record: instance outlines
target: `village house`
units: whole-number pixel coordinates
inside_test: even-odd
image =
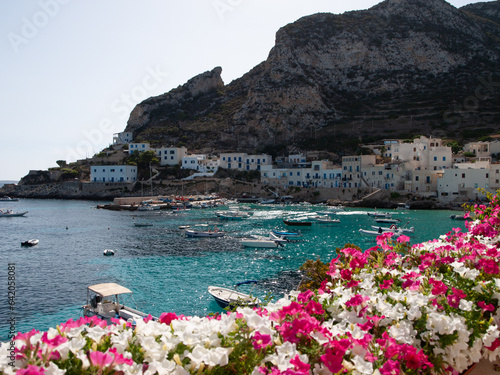
[[[132,142],[133,140],[133,133],[131,132],[122,132],[118,133],[115,133],[113,136],[113,144],[116,145],[128,144]]]
[[[220,167],[226,169],[230,169],[242,171],[246,171],[261,170],[262,166],[268,165],[272,165],[272,157],[264,154],[260,155],[249,155],[245,153],[220,153]]]
[[[137,166],[125,165],[95,165],[90,168],[91,177],[90,181],[96,183],[126,183],[135,182],[137,179]]]
[[[155,150],[156,155],[160,158],[160,163],[162,166],[169,165],[181,165],[183,159],[187,154],[187,148],[183,146],[184,147],[176,147],[173,146],[169,147],[162,147]]]

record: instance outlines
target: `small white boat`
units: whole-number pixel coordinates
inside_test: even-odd
[[[390,218],[392,217],[390,213],[376,212],[367,212],[367,215],[372,217],[381,218]]]
[[[9,209],[5,211],[1,210],[0,211],[0,217],[20,217],[25,215],[29,212],[28,211],[20,212],[14,212],[13,210]]]
[[[240,241],[240,242],[243,246],[247,247],[260,248],[274,248],[278,247],[280,243],[276,241],[270,239],[256,238],[245,238]]]
[[[395,208],[398,210],[409,210],[411,208],[409,204],[403,203],[398,203],[398,206]]]
[[[110,322],[112,318],[122,319],[133,322],[144,318],[149,315],[130,307],[124,305],[123,297],[128,296],[130,299],[133,293],[127,288],[115,283],[105,283],[87,287],[87,301],[86,305],[82,306],[84,316],[90,317],[95,316],[107,321]],[[157,318],[153,316],[153,320],[157,320]]]
[[[225,287],[213,286],[208,286],[208,293],[213,296],[217,303],[223,308],[228,307],[247,306],[251,307],[258,306],[261,302],[260,298],[255,297],[250,294],[243,293],[237,290],[238,286],[246,284],[256,284],[257,281],[250,280],[235,285],[235,289],[230,289]]]
[[[344,212],[345,210],[346,209],[342,206],[328,206],[327,209],[327,211],[334,212]]]
[[[378,236],[385,233],[394,233],[394,235],[399,236],[403,234],[402,230],[399,229],[395,231],[389,230],[390,231],[385,231],[381,228],[377,229],[379,230],[373,230],[359,229],[359,232],[364,235],[373,236]]]
[[[412,234],[415,232],[415,228],[413,227],[407,228],[403,228],[393,225],[390,227],[386,227],[372,226],[373,231],[374,230],[378,230],[380,227],[382,230],[383,231],[395,231],[400,230],[405,234]]]
[[[463,221],[468,220],[472,220],[472,218],[470,216],[466,218],[464,214],[460,215],[454,214],[450,216],[450,219],[455,220],[461,220]]]
[[[330,217],[326,215],[323,217],[318,217],[316,221],[319,224],[331,224],[340,223],[340,219],[333,219]]]
[[[111,249],[106,249],[103,251],[103,255],[106,256],[113,256],[115,255],[115,251]]]
[[[34,246],[38,245],[39,241],[38,239],[32,239],[25,241],[21,242],[21,246],[31,247]]]
[[[3,196],[5,197],[0,197],[0,201],[11,202],[15,202],[20,200],[17,198],[12,198],[8,196]]]
[[[200,229],[191,228],[188,226],[184,226],[188,228],[183,229],[185,237],[194,238],[216,238],[225,236],[225,232],[219,230],[217,226],[211,226],[207,224],[199,224],[195,226]]]

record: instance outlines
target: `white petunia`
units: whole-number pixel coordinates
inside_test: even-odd
[[[373,364],[370,362],[366,361],[361,357],[357,355],[356,354],[352,360],[356,370],[361,374],[365,374],[369,375],[373,374]]]
[[[472,301],[464,300],[466,299],[461,299],[459,304],[459,308],[464,311],[471,311],[473,306],[473,302]]]
[[[416,345],[416,338],[417,332],[414,328],[412,324],[407,320],[401,320],[395,324],[390,327],[388,332],[390,336],[394,338],[398,343],[403,343],[411,345]]]

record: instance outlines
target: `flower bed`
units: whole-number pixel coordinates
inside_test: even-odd
[[[410,246],[408,237],[391,238],[391,233],[377,237],[377,246],[363,251],[353,248],[345,248],[330,262],[327,277],[318,289],[292,293],[285,298],[261,308],[243,308],[213,317],[183,317],[172,313],[162,314],[158,322],[151,320],[139,321],[134,328],[128,323],[117,321],[110,325],[95,318],[82,318],[76,321],[69,321],[45,332],[32,331],[15,336],[16,362],[10,358],[10,343],[3,343],[0,349],[0,370],[6,374],[79,374],[83,373],[108,374],[275,374],[458,374],[482,358],[497,359],[500,353],[499,307],[500,291],[499,245],[500,237],[499,198],[493,197],[489,207],[481,206],[472,209],[477,219],[469,224],[467,233],[457,229],[430,242]]]

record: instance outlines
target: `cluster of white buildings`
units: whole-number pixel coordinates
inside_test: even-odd
[[[179,164],[182,168],[196,170],[195,176],[213,176],[219,167],[226,169],[245,171],[261,171],[261,183],[271,186],[285,188],[293,187],[336,188],[354,188],[369,187],[436,197],[442,202],[463,201],[477,198],[482,196],[479,188],[492,192],[500,188],[500,163],[492,163],[492,155],[500,154],[500,142],[474,142],[464,145],[464,152],[477,156],[470,161],[463,157],[454,157],[451,147],[445,145],[441,139],[422,136],[410,142],[395,139],[385,140],[383,144],[369,147],[373,151],[373,155],[363,155],[343,156],[341,166],[326,160],[311,160],[302,154],[290,155],[274,162],[270,155],[249,155],[245,153],[223,153],[218,156],[211,156],[200,154],[188,154],[186,147],[164,147],[153,149],[149,143],[133,143],[132,133],[124,132],[114,136],[115,144],[128,144],[130,152],[154,151],[162,166]],[[137,168],[133,166],[92,166],[91,171],[91,182],[134,182],[137,178]]]

